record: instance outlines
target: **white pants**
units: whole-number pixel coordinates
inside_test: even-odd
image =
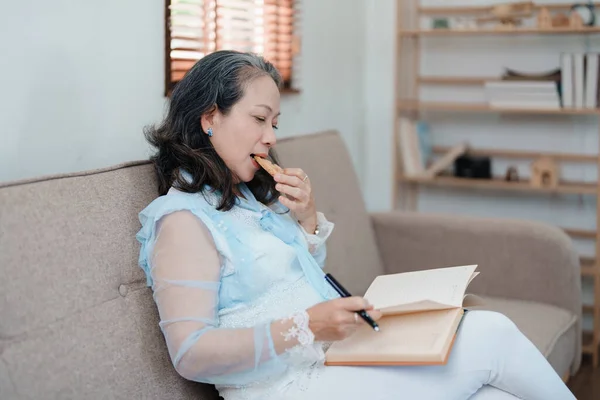
[[[355,399],[386,400],[505,400],[513,399],[566,400],[575,398],[558,375],[538,350],[518,329],[508,318],[501,314],[489,311],[468,311],[464,318],[447,364],[443,366],[405,367],[324,367],[319,378],[303,394],[302,398],[309,399],[345,400]]]

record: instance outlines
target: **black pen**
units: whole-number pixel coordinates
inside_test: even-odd
[[[326,273],[325,278],[330,285],[343,297],[351,297],[351,294],[331,275],[332,274]],[[364,309],[357,312],[375,331],[379,331],[380,329],[377,323],[369,316],[367,312]]]

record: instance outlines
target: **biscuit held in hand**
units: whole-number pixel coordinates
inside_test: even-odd
[[[254,160],[264,169],[272,176],[273,176],[278,173],[282,173],[283,169],[277,165],[266,159],[259,156],[255,155]]]

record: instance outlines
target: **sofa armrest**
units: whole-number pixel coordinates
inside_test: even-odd
[[[570,310],[581,318],[581,283],[579,259],[569,237],[560,229],[537,222],[444,215],[403,212],[372,213],[372,221],[382,261],[387,273],[391,273],[451,266],[478,264],[478,270],[482,273],[469,285],[468,292],[482,295],[541,302]]]

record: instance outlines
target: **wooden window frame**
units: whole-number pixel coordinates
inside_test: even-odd
[[[163,17],[164,26],[164,96],[169,98],[173,88],[178,82],[173,83],[172,78],[171,38],[171,29],[170,25],[171,15],[170,6],[171,0],[164,0],[164,19]],[[292,34],[293,39],[291,55],[292,57],[292,70],[290,79],[284,82],[281,91],[282,94],[296,94],[301,92],[298,88],[293,86],[295,77],[294,68],[296,64],[293,60],[293,57],[300,53],[300,39],[297,30],[296,19],[294,23]],[[294,10],[296,5],[301,0],[288,0],[292,2],[292,7]]]

